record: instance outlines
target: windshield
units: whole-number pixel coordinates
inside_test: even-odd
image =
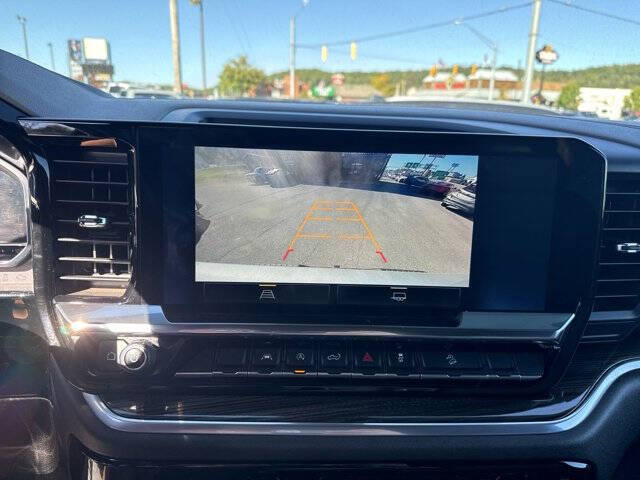
[[[284,0],[270,3],[259,0],[151,0],[99,2],[30,0],[4,0],[0,32],[1,48],[76,80],[84,82],[120,98],[203,98],[207,99],[242,98],[347,103],[364,103],[510,109],[531,113],[562,114],[596,119],[635,120],[640,117],[640,64],[635,46],[640,38],[640,3],[633,0],[600,1],[596,0],[484,0],[480,2],[425,2],[421,0],[354,0],[347,2],[324,0]]]

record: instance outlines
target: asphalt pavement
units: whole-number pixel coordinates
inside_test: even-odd
[[[460,278],[469,274],[472,221],[439,205],[441,200],[426,197],[410,186],[381,182],[371,185],[331,186],[302,184],[279,188],[263,185],[251,185],[243,177],[223,179],[204,179],[196,183],[196,200],[202,204],[199,214],[211,220],[211,225],[201,238],[196,248],[196,262],[245,265],[324,267],[346,269],[379,269],[434,274],[439,277],[452,275],[452,284],[459,285]]]

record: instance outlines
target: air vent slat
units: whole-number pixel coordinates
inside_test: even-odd
[[[131,279],[131,261],[133,237],[132,183],[132,166],[130,153],[99,148],[68,147],[53,150],[52,173],[52,188],[56,259],[55,270],[57,279],[56,292],[63,294],[92,291],[102,288],[125,288]],[[85,218],[93,219],[88,225]]]
[[[78,220],[76,219],[56,219],[57,222],[63,223],[74,224],[78,224]],[[112,221],[111,220],[110,225],[126,226],[128,227],[129,226],[129,222]]]
[[[110,244],[115,245],[127,245],[130,243],[127,241],[105,240],[95,239],[90,239],[68,238],[58,238],[56,241],[66,243],[78,243],[87,244],[106,245]]]
[[[635,245],[640,243],[640,173],[609,173],[608,178],[602,234],[601,255],[594,311],[607,311],[630,310],[636,308],[640,299],[640,253],[634,253]]]
[[[106,258],[90,257],[60,257],[57,259],[61,261],[80,262],[107,263],[116,264],[121,264],[128,265],[130,261],[126,260],[122,260]]]
[[[84,200],[57,199],[59,200],[55,200],[60,203],[79,204],[98,204],[113,205],[128,206],[128,202],[116,202],[112,201]]]
[[[96,185],[119,186],[128,186],[128,182],[119,182],[97,181],[71,180],[61,180],[57,179],[55,183],[66,184],[83,184]]]
[[[113,282],[127,282],[131,279],[129,274],[112,275],[106,274],[97,274],[95,275],[63,275],[59,277],[60,280],[73,281]]]

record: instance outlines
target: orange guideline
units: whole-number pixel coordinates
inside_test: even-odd
[[[382,251],[382,249],[355,203],[351,201],[340,201],[316,200],[312,204],[283,255],[282,260],[286,260],[290,253],[294,251],[294,246],[298,239],[303,238],[332,238],[330,233],[305,233],[304,228],[309,221],[331,221],[358,222],[363,225],[366,235],[351,235],[343,234],[338,237],[343,240],[370,240],[373,244],[375,248],[375,253],[379,255],[383,262],[387,264],[387,260]],[[356,214],[352,216],[343,216],[333,217],[325,215],[323,216],[313,216],[316,210],[325,212],[332,211],[352,211]]]

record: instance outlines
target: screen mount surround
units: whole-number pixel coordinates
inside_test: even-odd
[[[148,301],[179,310],[197,305],[201,316],[236,314],[278,316],[287,321],[312,307],[315,315],[329,314],[339,322],[359,322],[359,316],[387,318],[399,308],[403,311],[401,322],[428,322],[435,317],[453,322],[462,311],[531,312],[576,312],[591,300],[604,186],[605,161],[597,151],[578,139],[417,132],[227,125],[193,125],[176,127],[144,127],[140,129],[139,168],[141,215],[140,241],[147,247],[138,255],[142,274],[138,281],[139,292]],[[194,161],[199,150],[217,151],[340,152],[375,155],[386,152],[418,158],[417,152],[436,152],[444,158],[458,156],[478,159],[468,286],[437,285],[397,280],[372,281],[314,280],[312,269],[304,273],[309,282],[256,276],[249,281],[235,277],[196,282],[198,210],[197,182]],[[255,171],[258,165],[240,172],[245,187],[280,195],[292,186],[279,187],[251,177],[272,176],[277,181],[287,180],[287,158],[274,168],[281,173]],[[287,257],[288,246],[298,230],[295,226],[283,230],[283,241],[273,247],[276,264],[295,259],[296,247],[307,248],[298,239]],[[343,177],[332,185],[295,181],[305,187],[357,188]],[[357,172],[361,161],[341,159],[340,174]],[[328,274],[351,271],[328,264],[291,269],[320,268]],[[295,206],[301,213],[294,223],[301,223],[316,199]],[[372,246],[371,259],[384,263],[371,240],[359,240]],[[389,178],[392,185],[418,191],[423,189]],[[441,213],[471,220],[438,203]],[[275,211],[268,206],[253,213],[266,218]],[[427,194],[408,197],[408,201],[433,201]],[[416,217],[404,224],[413,230],[421,219]],[[389,274],[382,268],[365,273]],[[331,236],[350,234],[332,229]],[[412,162],[405,161],[402,168],[413,169]],[[390,262],[391,254],[383,248],[381,252]],[[364,207],[355,202],[362,215]],[[424,240],[419,236],[410,237],[415,241]],[[384,246],[374,231],[378,244]],[[164,282],[151,281],[163,277]]]

